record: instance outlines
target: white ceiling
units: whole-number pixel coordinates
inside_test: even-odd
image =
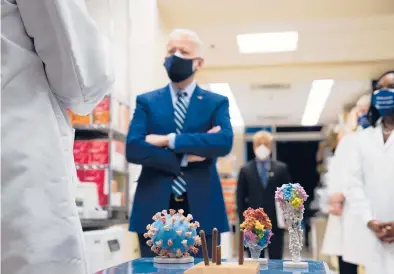
[[[324,123],[335,121],[343,105],[355,100],[358,95],[368,91],[371,81],[386,70],[394,68],[394,0],[388,0],[337,0],[327,1],[305,0],[300,1],[282,0],[273,1],[263,0],[158,0],[161,17],[168,31],[174,28],[190,28],[197,32],[204,44],[204,55],[206,59],[206,68],[199,73],[199,81],[203,83],[229,82],[246,125],[281,124],[299,124],[305,107],[311,83],[314,79],[335,79],[335,84],[319,122]],[[288,53],[242,55],[237,51],[236,34],[259,32],[275,32],[277,31],[297,31],[299,35],[298,51]],[[272,89],[252,90],[251,85],[277,84],[291,85],[289,89]]]

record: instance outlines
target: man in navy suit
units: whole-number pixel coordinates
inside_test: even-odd
[[[185,215],[189,213],[201,224],[201,228],[206,232],[208,245],[211,245],[211,230],[216,227],[221,233],[228,232],[229,228],[220,181],[216,168],[216,158],[227,155],[232,150],[233,133],[229,115],[229,103],[227,98],[218,94],[200,88],[195,81],[195,75],[201,68],[204,61],[200,51],[202,43],[194,32],[180,29],[172,32],[167,47],[167,54],[164,65],[171,83],[164,87],[138,96],[136,100],[136,107],[127,138],[126,155],[129,162],[142,165],[142,170],[139,178],[130,220],[129,230],[138,233],[142,257],[150,257],[155,255],[146,244],[147,239],[142,236],[146,231],[146,225],[152,222],[152,215],[165,209],[183,209]],[[202,256],[200,251],[196,256]]]

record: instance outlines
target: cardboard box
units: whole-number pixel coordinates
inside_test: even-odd
[[[72,124],[77,125],[90,125],[92,122],[92,116],[90,115],[83,116],[75,114],[73,114],[72,117]]]
[[[91,160],[90,164],[108,164],[109,162],[109,141],[106,139],[98,139],[94,140],[91,140],[90,154],[90,158]]]
[[[80,182],[83,182],[84,180],[84,176],[85,178],[84,174],[84,170],[78,169],[76,170],[77,176]]]
[[[84,182],[93,182],[97,184],[98,193],[99,199],[99,203],[102,207],[108,204],[108,183],[107,185],[108,179],[108,170],[102,169],[86,169],[88,170],[84,170]]]
[[[108,125],[110,122],[110,99],[108,96],[104,98],[94,110],[93,113],[93,123],[96,124],[103,124]]]
[[[119,114],[120,122],[120,129],[124,131],[124,132],[128,132],[130,121],[130,111],[129,107],[125,106],[126,105],[121,105],[120,108],[120,116]]]

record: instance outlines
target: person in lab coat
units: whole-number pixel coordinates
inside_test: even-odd
[[[99,34],[96,26],[88,14],[84,1],[76,0],[1,0],[1,7],[1,135],[2,140],[1,155],[1,207],[1,272],[7,274],[90,274],[87,265],[82,230],[74,198],[76,177],[72,151],[73,139],[73,131],[67,115],[67,109],[82,115],[90,113],[106,94],[113,81],[112,70],[108,63],[109,59],[103,39]]]
[[[327,255],[338,256],[339,274],[357,274],[358,264],[362,264],[365,260],[365,252],[360,252],[360,248],[357,248],[359,240],[355,231],[360,224],[358,219],[348,214],[348,206],[345,201],[343,191],[347,182],[347,175],[348,171],[343,163],[349,160],[349,156],[354,148],[354,138],[357,138],[358,133],[369,126],[369,122],[367,118],[367,114],[370,103],[370,95],[363,95],[358,101],[356,106],[351,112],[347,125],[348,132],[342,137],[336,149],[335,154],[330,162],[328,170],[328,190],[330,194],[330,212],[323,244],[322,252]],[[354,127],[354,125],[357,119],[357,123]]]
[[[349,207],[349,213],[358,218],[362,221],[362,225],[356,229],[365,234],[359,237],[359,246],[367,255],[364,265],[367,274],[389,274],[394,272],[394,193],[394,116],[394,70],[382,75],[378,80],[375,90],[372,95],[372,102],[368,114],[371,126],[359,134],[358,138],[354,139],[355,149],[346,165],[349,170],[349,177],[344,194]]]

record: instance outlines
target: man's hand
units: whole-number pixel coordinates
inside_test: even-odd
[[[344,193],[333,193],[335,194],[331,195],[329,202],[329,213],[337,216],[341,216],[343,212],[343,205],[345,198],[343,194]]]
[[[152,135],[147,135],[145,139],[146,142],[151,144],[155,146],[162,147],[167,147],[169,142],[169,138],[168,135],[162,135],[150,134]]]
[[[382,241],[384,241],[385,236],[386,237],[387,232],[386,228],[385,223],[376,220],[372,220],[368,222],[368,228],[373,231],[378,238]]]
[[[218,133],[221,129],[221,127],[220,126],[216,126],[214,127],[207,132],[208,133]]]
[[[203,157],[198,156],[194,155],[188,155],[188,160],[189,164],[191,162],[201,162],[205,160],[205,158]]]

